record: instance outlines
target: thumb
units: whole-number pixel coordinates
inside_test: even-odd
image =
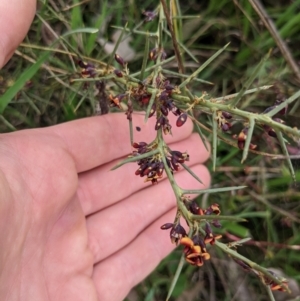
[[[36,7],[36,0],[0,0],[0,32],[1,30],[0,39],[0,69],[4,66],[13,54],[15,49],[21,42],[25,36],[33,19],[35,13]]]

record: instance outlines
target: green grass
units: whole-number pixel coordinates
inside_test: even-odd
[[[130,31],[143,20],[142,11],[148,9],[156,9],[158,2],[149,1],[90,1],[78,6],[79,1],[72,0],[65,3],[75,7],[65,10],[57,4],[59,11],[50,4],[40,5],[39,16],[34,21],[28,35],[16,54],[0,73],[0,131],[5,132],[27,128],[42,127],[95,114],[92,84],[83,92],[83,82],[71,83],[71,79],[80,77],[73,61],[77,54],[100,65],[108,61],[110,54],[103,49],[112,42],[112,36],[115,30],[111,25],[124,27],[127,22]],[[274,84],[275,88],[243,98],[238,105],[252,112],[260,112],[273,104],[279,92],[287,98],[298,91],[299,84],[269,32],[263,25],[248,0],[235,1],[225,0],[196,1],[180,1],[182,15],[188,17],[182,20],[182,42],[192,55],[185,55],[184,62],[187,74],[191,74],[217,51],[230,41],[230,46],[214,61],[199,74],[201,80],[213,82],[214,86],[193,81],[189,87],[195,94],[205,91],[217,97],[238,92],[247,82],[261,60],[272,48],[273,52],[259,71],[251,87]],[[254,242],[237,249],[244,255],[263,266],[280,268],[290,277],[299,280],[299,251],[290,246],[300,246],[300,226],[299,184],[300,180],[299,159],[292,161],[295,171],[297,184],[292,181],[285,161],[250,153],[246,162],[241,164],[242,152],[236,148],[230,147],[223,142],[219,142],[216,163],[216,171],[213,176],[212,188],[245,185],[248,189],[215,195],[205,195],[197,201],[204,206],[214,202],[220,203],[223,215],[237,215],[248,219],[247,223],[225,222],[221,231],[225,239],[230,241],[233,236],[252,237]],[[249,275],[233,262],[231,258],[217,250],[211,250],[213,260],[200,269],[189,266],[184,267],[171,300],[239,300],[233,297],[241,292],[249,295],[249,300],[268,300],[265,290],[256,277]],[[300,0],[290,1],[265,1],[265,7],[283,39],[287,42],[295,61],[299,61],[300,24],[299,15]],[[182,252],[177,250],[161,263],[155,271],[134,290],[140,300],[153,301],[164,300]],[[140,71],[145,47],[145,36],[132,33],[132,39],[129,46],[134,55],[129,64],[131,73]],[[268,153],[281,153],[279,145],[269,137],[262,137],[263,130],[255,130],[253,136],[260,149]],[[285,118],[291,126],[300,127],[299,100],[291,105],[290,112]],[[173,56],[171,39],[164,39],[164,46],[169,56]],[[150,23],[137,29],[152,32],[156,27]],[[56,39],[68,32],[72,33],[48,49]],[[206,115],[201,114],[198,120],[209,125]],[[101,46],[97,41],[99,35],[108,42]],[[90,33],[85,28],[99,28],[99,33]],[[237,125],[231,130],[238,133],[241,128]],[[149,38],[150,50],[154,45],[153,38]],[[179,79],[174,77],[171,82],[179,84]],[[211,133],[203,132],[211,138]],[[200,62],[195,63],[194,57]],[[177,71],[175,64],[172,69]]]

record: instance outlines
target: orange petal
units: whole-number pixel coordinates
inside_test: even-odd
[[[186,257],[186,261],[191,264],[193,265],[197,265],[196,264],[194,261],[187,258]]]
[[[192,249],[192,253],[202,254],[201,253],[201,249],[199,245],[196,245],[191,248]]]
[[[208,253],[202,253],[201,255],[205,260],[209,260],[210,258],[210,254]]]
[[[201,256],[197,253],[192,253],[186,256],[187,259],[195,258]]]
[[[180,244],[188,247],[192,248],[194,245],[193,241],[188,237],[182,237],[180,241]]]

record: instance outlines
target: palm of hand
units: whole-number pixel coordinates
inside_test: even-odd
[[[154,187],[146,188],[140,179],[134,179],[135,164],[127,165],[114,172],[108,172],[118,158],[130,152],[127,129],[123,115],[109,115],[104,117],[81,120],[47,129],[26,131],[2,136],[0,153],[3,160],[0,164],[0,188],[2,192],[0,199],[0,240],[3,247],[0,253],[0,264],[2,268],[0,276],[0,292],[1,300],[119,300],[125,297],[131,287],[144,278],[172,248],[166,234],[159,230],[159,225],[172,220],[174,215],[172,211],[175,202],[167,181],[163,181]],[[208,154],[201,145],[192,156],[194,168],[207,186],[209,181],[208,171],[200,164],[206,159]],[[188,144],[200,143],[198,138],[191,134],[191,124],[173,136],[180,140],[187,138],[181,148],[188,149]],[[195,189],[196,182],[184,173],[178,173],[178,182],[183,181]],[[149,141],[148,134],[143,134],[143,140]],[[175,150],[182,144],[175,141]],[[136,116],[137,122],[141,123],[142,117]],[[161,201],[162,193],[165,200]]]

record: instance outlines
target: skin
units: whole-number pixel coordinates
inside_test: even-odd
[[[89,300],[113,301],[122,300],[134,286],[147,276],[165,256],[169,254],[174,248],[169,239],[169,231],[159,230],[162,224],[173,221],[175,214],[175,199],[167,179],[161,180],[158,185],[144,184],[142,178],[133,175],[138,166],[133,163],[124,166],[114,171],[109,171],[117,162],[131,152],[127,122],[124,114],[111,114],[103,116],[87,118],[43,129],[35,129],[0,135],[0,300],[45,300],[84,301]],[[14,50],[24,37],[34,16],[35,0],[0,0],[0,67],[7,62]],[[210,181],[210,175],[203,163],[209,156],[198,136],[192,133],[192,123],[188,121],[182,128],[173,127],[173,137],[166,137],[172,149],[182,151],[188,150],[191,157],[189,164],[194,172],[200,176],[204,184],[200,184],[184,171],[176,172],[176,179],[183,188],[208,188]],[[134,118],[134,126],[141,126],[141,131],[135,133],[135,140],[150,142],[154,137],[154,119],[145,125],[143,121],[143,116],[136,114]],[[171,124],[176,123],[173,117]]]

